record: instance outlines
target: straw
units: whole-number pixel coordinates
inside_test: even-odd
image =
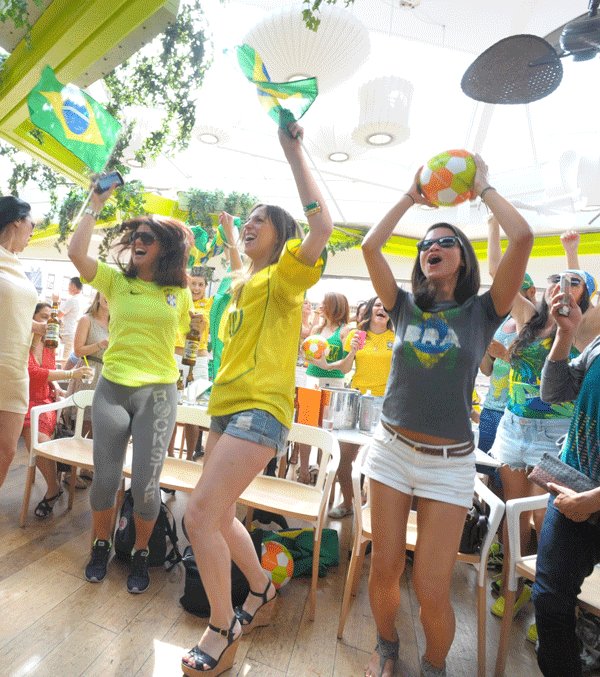
[[[83,355],[83,359],[87,367],[89,368],[89,364],[85,355]]]

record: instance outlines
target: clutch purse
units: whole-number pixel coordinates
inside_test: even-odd
[[[578,493],[591,490],[597,488],[600,484],[561,460],[555,456],[545,452],[539,462],[528,476],[528,479],[555,496],[558,495],[556,491],[549,488],[548,483],[553,483],[567,487]],[[600,510],[590,516],[587,521],[596,526],[600,519]]]

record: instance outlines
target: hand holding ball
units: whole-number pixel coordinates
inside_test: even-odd
[[[418,185],[424,196],[433,204],[439,206],[453,206],[472,198],[475,175],[477,167],[473,155],[465,150],[448,150],[437,155],[429,160],[420,173]]]
[[[330,347],[326,340],[317,335],[313,335],[306,338],[302,344],[302,348],[307,358],[316,359],[329,356]]]

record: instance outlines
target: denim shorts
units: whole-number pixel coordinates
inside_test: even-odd
[[[271,413],[258,409],[252,409],[221,416],[212,416],[211,420],[210,429],[219,435],[226,434],[242,439],[273,448],[279,457],[284,451],[287,439],[290,430],[282,424]]]
[[[502,463],[513,469],[525,469],[534,467],[540,460],[545,451],[557,457],[561,449],[556,443],[569,431],[570,419],[532,419],[517,416],[506,409],[497,428],[495,441],[490,451],[491,455]]]
[[[474,492],[475,470],[475,451],[467,455],[443,457],[423,453],[404,443],[384,428],[380,423],[376,428],[371,446],[364,462],[362,470],[365,475],[405,494],[418,496],[467,508],[471,508]]]

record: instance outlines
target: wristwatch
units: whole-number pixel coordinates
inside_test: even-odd
[[[92,209],[89,207],[88,207],[84,210],[84,214],[88,214],[92,216],[94,219],[98,219],[100,214],[96,212]]]

